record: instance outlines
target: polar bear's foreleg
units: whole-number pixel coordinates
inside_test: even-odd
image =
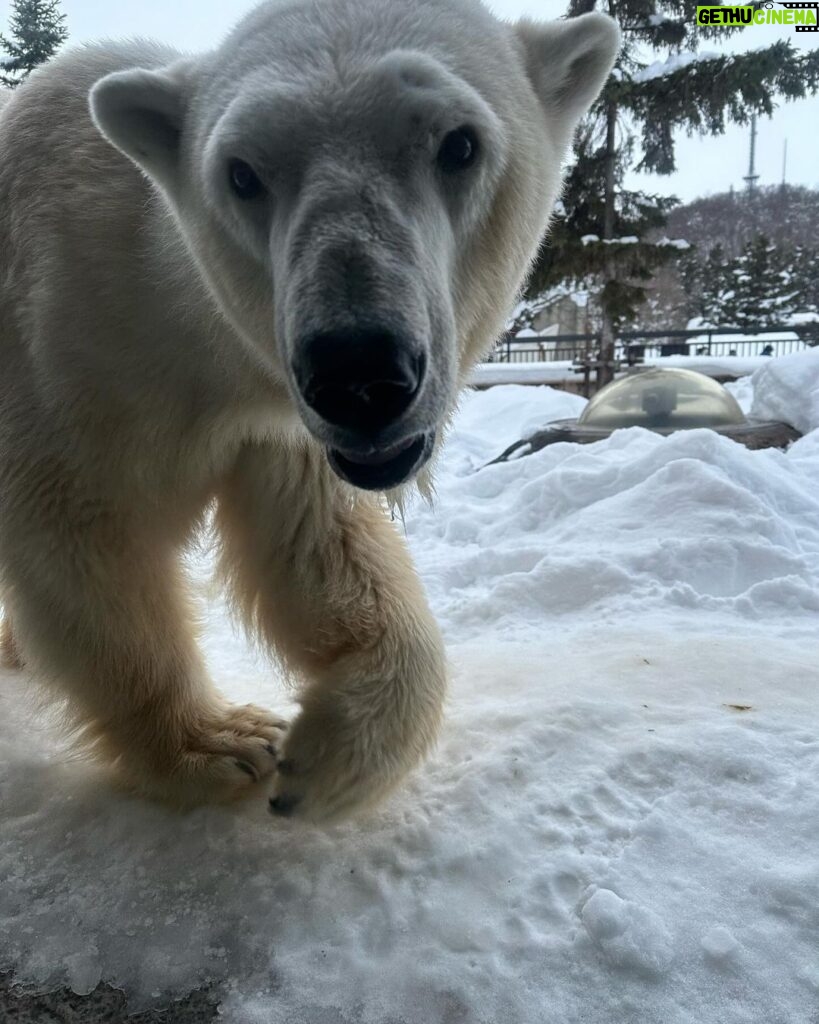
[[[259,634],[308,680],[299,700],[303,709],[288,732],[271,803],[274,813],[323,820],[337,818],[370,805],[386,794],[427,753],[439,727],[447,677],[442,642],[402,539],[376,499],[343,486],[332,473],[322,452],[310,443],[299,450],[278,451],[269,446],[246,446],[220,493],[217,522],[223,538],[224,570],[241,611]]]
[[[233,798],[251,790],[254,783],[273,772],[285,724],[259,708],[230,706],[212,687],[194,640],[193,617],[173,546],[107,515],[76,517],[75,510],[60,509],[60,522],[43,515],[42,507],[25,516],[18,507],[2,544],[4,579],[15,629],[15,642],[26,665],[66,700],[70,723],[87,749],[114,766],[128,787],[181,805]]]

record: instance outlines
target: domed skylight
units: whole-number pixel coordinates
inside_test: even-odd
[[[747,420],[735,399],[721,385],[705,375],[684,369],[670,368],[646,370],[609,384],[591,399],[578,421],[578,426],[606,430],[632,426],[639,426],[664,433],[682,429],[731,427],[745,424]]]

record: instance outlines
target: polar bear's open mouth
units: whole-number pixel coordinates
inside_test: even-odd
[[[338,449],[328,448],[328,461],[338,476],[354,486],[366,490],[389,490],[405,482],[429,459],[434,445],[435,435],[434,431],[416,436],[389,449],[366,454],[343,452]]]

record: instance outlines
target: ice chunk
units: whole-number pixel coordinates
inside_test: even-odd
[[[598,889],[588,899],[581,912],[581,918],[589,936],[614,966],[642,970],[651,974],[661,974],[668,970],[673,960],[673,945],[672,936],[661,919],[656,914],[644,907],[620,897],[610,889]]]
[[[64,963],[67,973],[67,983],[72,992],[80,996],[87,995],[96,989],[101,980],[101,968],[98,950],[93,946],[86,950],[66,957]]]
[[[738,942],[730,931],[722,926],[715,926],[708,930],[701,939],[702,948],[708,956],[715,960],[724,960],[733,958],[739,946]]]

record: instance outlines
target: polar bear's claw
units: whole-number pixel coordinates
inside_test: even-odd
[[[300,802],[300,798],[284,794],[269,799],[269,804],[271,812],[277,816],[287,818],[291,817]]]
[[[238,768],[253,778],[254,782],[259,780],[259,774],[255,767],[249,763],[237,759],[235,763]]]

